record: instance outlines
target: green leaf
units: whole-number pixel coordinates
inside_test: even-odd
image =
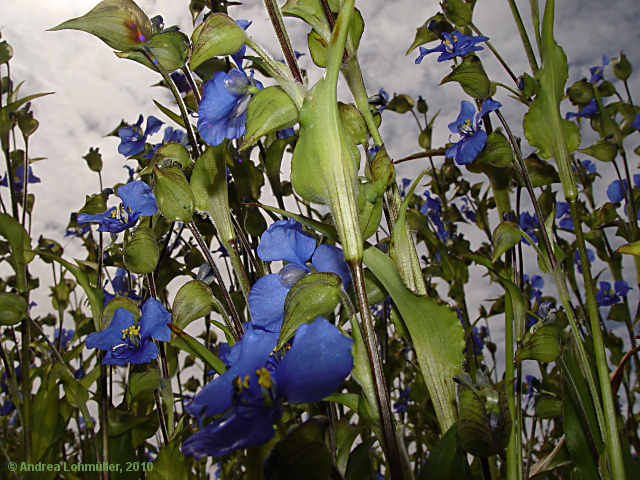
[[[420,480],[442,480],[472,478],[470,469],[464,452],[458,447],[457,432],[457,424],[454,424],[433,446],[430,450],[430,455],[418,478]]]
[[[596,480],[600,478],[598,474],[598,464],[592,453],[592,449],[589,443],[588,431],[581,418],[581,413],[574,401],[570,395],[565,395],[563,401],[562,410],[563,428],[566,438],[566,444],[573,462],[574,466],[572,473],[572,478],[579,478],[585,480]]]
[[[620,246],[616,251],[617,253],[634,255],[635,256],[640,256],[640,240],[638,241],[637,241]]]
[[[182,128],[186,128],[183,120],[181,116],[182,115],[177,114],[168,108],[158,102],[154,100],[154,104],[166,115],[178,125],[182,127]]]
[[[181,168],[186,168],[193,165],[193,163],[186,148],[182,145],[178,143],[170,143],[164,144],[155,152],[153,159],[155,163],[174,162],[179,164]]]
[[[6,41],[1,41],[0,44],[0,64],[8,63],[11,58],[12,58],[14,54],[13,49],[10,44]]]
[[[442,431],[447,431],[455,422],[457,416],[455,404],[456,399],[453,376],[462,370],[464,342],[464,332],[455,314],[450,308],[437,304],[432,298],[416,296],[405,288],[391,260],[375,248],[368,248],[364,253],[364,262],[381,282],[390,294],[402,317],[409,332],[422,374],[428,389]]]
[[[494,167],[501,168],[509,167],[513,165],[513,152],[510,144],[505,136],[498,130],[489,134],[485,146],[474,162],[486,163]]]
[[[225,310],[220,303],[214,296],[208,285],[201,281],[197,280],[193,280],[183,285],[177,292],[172,305],[172,323],[183,329],[191,322],[207,315],[217,306],[218,310],[224,312]]]
[[[17,324],[26,316],[27,310],[27,303],[25,299],[19,295],[12,293],[0,293],[0,325],[5,325],[5,326]]]
[[[531,155],[524,159],[525,165],[530,176],[533,187],[540,187],[559,182],[558,174],[553,166],[549,163],[539,158],[535,155]]]
[[[124,51],[139,48],[146,40],[151,38],[152,32],[151,22],[144,12],[131,0],[103,0],[85,15],[64,22],[48,30],[53,31],[68,29],[81,30],[97,36],[113,49]]]
[[[555,398],[546,396],[542,396],[537,398],[535,402],[535,412],[537,417],[542,418],[551,418],[558,417],[562,415],[562,400]]]
[[[204,152],[197,160],[191,176],[190,183],[195,201],[195,207],[198,211],[207,213],[214,224],[223,243],[235,240],[236,236],[231,218],[228,195],[228,187],[226,177],[226,164],[229,154],[224,143],[217,146],[208,146]]]
[[[200,65],[211,58],[216,56],[232,54],[240,50],[246,39],[246,35],[242,27],[236,24],[234,20],[228,16],[222,13],[212,13],[194,30],[192,35],[193,51],[190,62],[191,69],[194,70]]]
[[[259,138],[270,133],[293,125],[298,120],[298,111],[296,106],[287,93],[281,88],[277,86],[271,86],[261,90],[253,96],[248,107],[246,125],[246,131],[243,143],[239,150],[241,151],[249,147],[257,142]]]
[[[145,477],[150,480],[166,480],[183,479],[187,480],[195,478],[190,467],[191,463],[186,456],[180,452],[181,439],[173,439],[168,445],[161,448],[156,459],[153,461],[153,468],[149,468]]]
[[[463,59],[462,63],[455,67],[451,73],[441,80],[441,84],[452,82],[458,82],[465,92],[475,99],[484,99],[492,96],[491,84],[478,57],[474,55],[468,55]]]
[[[618,79],[625,81],[629,78],[632,72],[632,67],[625,54],[621,50],[619,57],[616,58],[612,63],[614,74]]]
[[[136,229],[124,248],[124,264],[129,271],[139,274],[147,274],[154,271],[158,262],[160,251],[154,232],[148,226],[141,224]]]
[[[279,349],[293,336],[300,325],[311,323],[319,316],[327,316],[333,312],[340,299],[341,279],[336,274],[323,272],[308,274],[296,282],[291,288],[286,296],[284,308],[284,317],[278,342]]]
[[[162,68],[168,71],[173,71],[182,68],[185,64],[189,47],[189,39],[185,34],[179,31],[171,30],[155,34],[145,44]],[[155,67],[143,52],[137,51],[115,52],[118,57],[132,60],[142,64],[154,71],[158,71]]]
[[[367,145],[369,138],[369,133],[363,117],[359,110],[352,104],[346,104],[339,101],[339,111],[343,125],[346,130],[346,132],[351,138],[354,144],[359,145],[357,144]]]
[[[308,46],[313,62],[318,66],[322,68],[326,68],[327,62],[327,48],[328,44],[315,30],[311,30],[307,37]]]
[[[524,118],[523,124],[526,137],[530,145],[537,147],[542,158],[554,158],[559,169],[559,174],[565,188],[565,193],[568,197],[575,195],[575,185],[570,168],[569,154],[575,150],[580,145],[580,134],[577,126],[573,123],[562,119],[559,108],[568,74],[567,58],[563,50],[555,41],[553,35],[554,11],[555,0],[547,0],[545,7],[542,29],[542,50],[543,66],[536,74],[540,89]]]
[[[399,94],[401,95],[396,95],[390,100],[384,110],[389,110],[401,114],[411,111],[415,103],[412,97],[408,95],[404,94]]]
[[[209,367],[214,369],[217,373],[221,374],[225,372],[227,368],[223,362],[199,342],[174,324],[168,324],[175,335],[171,341],[172,345],[192,355],[199,358],[206,363]]]
[[[153,366],[142,372],[135,372],[131,373],[128,383],[127,395],[129,399],[128,403],[136,399],[135,398],[144,393],[152,392],[159,387],[161,378],[160,373],[157,367]]]
[[[493,233],[494,253],[492,260],[495,263],[500,257],[504,253],[519,243],[521,239],[520,229],[519,225],[509,221],[504,221],[496,227]]]
[[[464,0],[446,0],[443,5],[443,10],[448,19],[458,27],[466,27],[471,21],[475,2],[471,2]]]
[[[605,162],[610,162],[614,160],[617,154],[617,146],[613,143],[606,140],[601,140],[588,147],[577,150],[580,152],[590,156],[598,160]]]
[[[526,333],[516,352],[516,361],[528,360],[535,360],[547,363],[553,361],[559,356],[561,351],[560,338],[561,331],[559,327],[553,324],[538,322],[530,331]]]

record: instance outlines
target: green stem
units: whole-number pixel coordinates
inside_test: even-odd
[[[160,425],[164,443],[165,447],[169,442],[169,437],[166,423],[165,418],[162,407],[162,403],[158,389],[154,389],[154,397]]]
[[[515,3],[515,0],[507,0],[512,12],[517,27],[526,52],[529,63],[533,74],[534,74],[538,71],[538,67],[536,59],[527,33],[518,9]]]
[[[390,405],[390,400],[384,377],[382,366],[378,353],[378,344],[368,302],[364,281],[364,275],[361,261],[349,261],[353,282],[356,290],[360,311],[360,318],[364,340],[369,360],[376,396],[378,413],[381,423],[383,438],[383,447],[387,460],[392,480],[402,480],[404,476],[400,451],[395,433],[394,423]]]
[[[512,423],[512,427],[507,447],[507,453],[506,470],[507,480],[522,480],[522,459],[521,436],[520,426],[518,421],[519,417],[516,412],[514,383],[515,377],[514,354],[514,329],[513,306],[511,297],[507,291],[505,297],[505,389],[507,400],[509,413]]]
[[[542,42],[540,30],[540,12],[538,0],[530,0],[530,7],[535,37],[539,53],[542,51]]]
[[[604,412],[604,423],[605,428],[603,432],[609,460],[613,480],[622,480],[626,478],[620,441],[617,428],[615,404],[611,387],[605,349],[602,336],[598,307],[595,297],[595,289],[586,250],[586,244],[575,199],[569,201],[570,210],[575,228],[576,237],[586,291],[588,313],[591,329],[591,333],[599,382],[602,395],[602,404]]]
[[[231,260],[232,266],[238,278],[239,283],[244,296],[247,301],[251,286],[243,264],[240,258],[238,251],[237,240],[234,240],[228,241],[222,241],[224,247],[227,251]]]

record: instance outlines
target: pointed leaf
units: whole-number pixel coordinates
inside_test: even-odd
[[[215,298],[209,286],[203,282],[198,280],[192,280],[181,287],[175,296],[172,307],[172,323],[181,328],[185,328],[188,324],[197,319],[208,315],[213,309],[215,304],[219,302]]]

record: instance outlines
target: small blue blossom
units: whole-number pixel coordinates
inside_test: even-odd
[[[409,187],[411,183],[411,179],[407,178],[402,178],[401,182],[400,195],[404,197],[406,194],[407,188]]]
[[[151,189],[147,184],[142,181],[134,181],[121,186],[117,190],[117,195],[122,199],[122,203],[117,207],[113,207],[102,213],[92,215],[84,213],[79,214],[76,221],[79,225],[87,223],[98,223],[100,226],[97,231],[105,231],[113,233],[118,233],[133,226],[137,221],[140,216],[152,216],[157,212],[157,208],[155,198]]]
[[[398,401],[393,403],[393,408],[396,413],[405,413],[408,409],[408,404],[411,391],[411,387],[409,385],[406,389],[400,392]]]
[[[558,223],[559,227],[564,229],[573,231],[574,227],[572,218],[570,214],[569,204],[566,202],[557,202],[556,219],[560,219]]]
[[[519,220],[520,227],[526,234],[530,236],[536,245],[538,241],[535,232],[536,229],[540,227],[536,214],[533,215],[528,212],[521,212]],[[526,245],[530,245],[527,239],[523,238],[522,240]]]
[[[197,127],[203,139],[207,144],[215,146],[220,144],[225,139],[235,139],[244,135],[246,128],[246,122],[247,110],[252,94],[263,88],[262,83],[249,78],[242,70],[233,69],[228,72],[217,72],[204,86],[202,99],[199,106],[199,118]]]
[[[588,160],[582,160],[581,163],[585,170],[588,174],[592,174],[596,173],[596,166],[592,161],[587,159]]]
[[[118,152],[127,157],[133,156],[139,154],[144,150],[147,137],[159,131],[163,122],[154,116],[148,116],[146,127],[143,133],[141,128],[144,116],[140,115],[135,125],[123,127],[118,130],[118,135],[121,139],[121,143],[118,147]]]
[[[635,118],[633,122],[631,123],[631,127],[636,128],[634,129],[640,130],[640,113],[637,113]]]
[[[133,289],[129,289],[128,276],[126,270],[118,268],[114,277],[111,282],[114,293],[113,294],[103,289],[104,295],[104,306],[117,296],[120,297],[126,297],[136,302],[140,300],[140,298]]]
[[[15,409],[15,405],[10,399],[6,399],[2,404],[2,406],[0,406],[0,417],[6,416],[12,413]]]
[[[244,43],[241,48],[231,56],[238,68],[241,70],[243,69],[243,60],[246,50],[246,46]],[[245,30],[252,24],[252,22],[244,19],[238,19],[235,23]]]
[[[377,107],[377,113],[381,113],[386,107],[389,101],[389,95],[387,91],[381,88],[378,93],[368,98],[368,103],[376,107]]]
[[[470,200],[465,196],[461,198],[461,203],[459,207],[464,216],[470,221],[474,223],[476,222],[476,215],[473,209],[472,209]]]
[[[626,179],[621,182],[620,180],[615,180],[608,186],[607,191],[607,195],[609,199],[612,203],[621,203],[625,196],[625,190],[627,190],[628,186]]]
[[[590,68],[591,77],[590,80],[591,83],[597,83],[603,79],[603,74],[604,68],[611,62],[608,56],[604,55],[602,58],[602,65],[595,66]]]
[[[25,166],[21,165],[16,167],[13,175],[13,190],[17,192],[21,192],[23,187],[24,179],[24,167]],[[32,168],[33,167],[29,166],[27,179],[30,184],[36,183],[40,183],[41,179],[33,174]],[[0,180],[0,186],[8,187],[8,175],[6,172]]]
[[[621,298],[626,296],[630,289],[629,285],[624,280],[619,280],[614,283],[614,287],[612,290],[611,284],[605,281],[599,282],[599,289],[596,294],[596,301],[599,306],[610,306],[620,302]]]
[[[526,273],[524,276],[524,288],[529,290],[529,298],[534,301],[533,309],[534,313],[540,313],[539,308],[541,304],[542,289],[544,285],[544,279],[539,275],[534,275],[530,277]],[[529,328],[538,322],[538,318],[527,313],[526,324],[526,328]]]
[[[164,129],[163,139],[161,143],[154,144],[151,148],[151,150],[143,155],[143,157],[148,159],[152,159],[156,152],[164,145],[171,143],[176,143],[183,144],[186,140],[186,135],[184,131],[169,126]]]
[[[486,335],[486,327],[482,326],[479,330],[477,327],[473,327],[471,337],[473,344],[473,350],[476,355],[481,355],[485,345],[484,343],[484,339]],[[482,334],[485,333],[485,335]]]
[[[534,376],[530,375],[526,375],[525,378],[526,387],[525,392],[526,397],[525,398],[525,411],[530,407],[531,402],[534,398],[534,394],[535,392],[534,387],[540,382]]]
[[[595,98],[594,98],[585,106],[578,112],[568,112],[565,117],[567,121],[573,118],[577,118],[581,117],[586,118],[590,118],[594,116],[598,113],[598,107]]]
[[[102,364],[125,365],[129,363],[138,364],[147,363],[156,358],[159,351],[153,340],[168,342],[171,338],[171,331],[168,325],[171,315],[162,305],[159,301],[150,297],[143,305],[141,317],[138,323],[134,323],[134,315],[129,311],[120,307],[116,310],[108,328],[102,331],[89,334],[86,340],[86,348],[96,348],[106,351]]]
[[[430,191],[425,190],[424,195],[426,200],[420,209],[421,213],[430,219],[436,230],[438,238],[443,242],[449,239],[449,234],[446,230],[442,217],[442,205],[440,199],[436,197],[432,197],[429,192]]]
[[[60,341],[61,350],[64,351],[69,343],[73,338],[75,334],[75,331],[70,329],[66,329],[62,328],[62,337]],[[54,331],[54,343],[57,345],[60,334],[60,330],[56,328]]]
[[[287,128],[276,131],[276,138],[281,139],[289,138],[290,137],[295,136],[295,131],[293,127],[288,127],[290,128]]]
[[[65,234],[65,238],[70,236],[81,237],[90,230],[90,225],[86,224],[81,226],[79,225],[74,228],[70,228],[66,229]]]
[[[170,74],[171,78],[181,94],[186,94],[192,90],[190,85],[185,75],[179,71],[175,71]]]
[[[127,183],[133,182],[134,180],[134,176],[135,172],[134,168],[133,168],[128,165],[124,165],[123,168],[126,169],[127,169],[128,174]]]
[[[81,367],[74,371],[74,378],[78,380],[79,380],[85,377],[86,375],[86,374],[85,370]]]
[[[574,257],[574,263],[578,269],[579,273],[582,273],[582,267],[579,255],[579,252],[576,250]],[[589,262],[590,263],[595,261],[595,254],[592,249],[587,248],[587,258]]]
[[[419,57],[415,60],[415,64],[420,64],[425,56],[430,53],[439,52],[441,53],[438,58],[438,62],[449,60],[457,56],[461,56],[476,51],[483,50],[482,46],[476,44],[487,41],[490,38],[483,36],[471,36],[463,35],[457,30],[451,33],[445,32],[442,33],[442,42],[439,46],[432,49],[427,49],[423,47],[419,48],[420,53]]]
[[[450,131],[461,135],[462,139],[446,150],[446,157],[454,158],[457,164],[462,165],[473,163],[473,161],[484,147],[487,140],[487,135],[480,127],[480,120],[487,114],[500,108],[501,104],[491,99],[487,99],[483,101],[480,112],[476,113],[476,109],[472,103],[468,101],[461,101],[461,110],[456,120],[448,125]]]

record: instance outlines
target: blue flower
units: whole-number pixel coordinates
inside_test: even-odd
[[[140,297],[136,294],[134,290],[129,288],[128,278],[126,270],[118,268],[114,277],[111,282],[114,292],[113,294],[103,289],[104,295],[103,302],[105,306],[110,301],[117,296],[123,297],[127,297],[136,302],[140,300]]]
[[[520,227],[524,232],[528,234],[535,243],[538,241],[535,232],[536,229],[539,228],[539,224],[536,214],[533,215],[527,212],[521,212],[519,220]],[[523,238],[522,241],[527,245],[529,245],[529,241]]]
[[[411,183],[411,179],[407,178],[402,178],[401,183],[402,181],[402,184],[400,190],[400,195],[404,197],[406,195],[406,191],[408,187],[409,187]]]
[[[484,343],[484,339],[487,333],[487,328],[483,326],[479,330],[477,327],[473,327],[471,336],[473,344],[473,350],[476,355],[481,355],[485,345]]]
[[[171,78],[181,94],[186,94],[192,90],[191,86],[188,81],[185,75],[179,71],[175,71],[170,74]]]
[[[113,207],[102,213],[91,215],[83,213],[79,214],[77,218],[77,224],[96,223],[101,224],[97,231],[105,231],[113,233],[118,233],[133,226],[137,221],[140,216],[152,216],[157,212],[157,208],[154,195],[150,187],[142,181],[134,181],[121,186],[117,190],[117,195],[122,199],[122,203],[117,207]]]
[[[158,149],[164,145],[171,143],[183,143],[186,138],[185,132],[174,128],[169,126],[164,129],[163,139],[161,143],[154,144],[151,148],[151,150],[143,155],[143,157],[148,159],[152,159]]]
[[[599,289],[596,294],[596,301],[599,306],[610,306],[620,302],[621,298],[627,295],[628,291],[631,290],[628,284],[625,281],[619,280],[614,283],[614,288],[612,289],[610,283],[605,281],[599,283]]]
[[[120,307],[116,310],[109,327],[102,331],[89,334],[86,340],[86,348],[97,348],[107,352],[102,363],[114,365],[126,365],[127,363],[140,364],[149,362],[158,356],[158,348],[151,339],[167,342],[171,340],[171,331],[168,326],[171,316],[158,300],[150,297],[142,306],[142,313],[139,322],[135,325],[133,313]]]
[[[621,182],[620,180],[615,180],[608,186],[607,191],[607,195],[609,199],[612,203],[620,203],[625,196],[625,190],[629,187],[626,179]]]
[[[246,50],[246,46],[244,43],[238,51],[231,55],[232,58],[240,70],[244,69],[242,63]],[[245,30],[252,24],[252,22],[244,19],[240,19],[234,22]]]
[[[574,257],[574,263],[578,269],[579,273],[582,273],[582,266],[578,251],[576,250]],[[595,261],[595,255],[592,249],[587,248],[587,258],[589,262],[590,263]]]
[[[556,219],[560,219],[558,223],[559,227],[564,229],[573,231],[574,227],[572,218],[570,214],[569,204],[566,202],[557,202]]]
[[[594,98],[585,106],[577,113],[573,112],[568,112],[565,117],[567,121],[568,120],[579,117],[590,118],[594,116],[598,113],[598,107],[595,98]]]
[[[0,408],[0,417],[6,416],[12,413],[15,409],[15,405],[11,400],[7,399],[6,399]]]
[[[78,380],[79,380],[85,377],[86,375],[86,374],[85,370],[81,367],[74,371],[74,378]]]
[[[501,104],[491,99],[486,99],[482,104],[480,112],[476,114],[476,109],[472,103],[468,101],[461,101],[461,110],[455,122],[450,123],[448,126],[451,132],[460,134],[462,139],[446,150],[446,157],[454,157],[457,164],[462,165],[472,163],[473,161],[484,147],[486,143],[487,137],[486,133],[480,128],[480,120],[485,115],[500,108]]]
[[[143,121],[143,116],[140,115],[137,122],[132,126],[121,127],[118,131],[118,135],[121,139],[121,143],[118,147],[118,152],[127,157],[133,156],[138,154],[144,150],[147,137],[159,131],[163,122],[154,116],[148,116],[146,127],[143,134],[141,126]]]
[[[66,229],[64,237],[74,236],[77,237],[81,237],[90,230],[90,225],[86,225],[80,226],[79,225],[74,228],[70,228]]]
[[[232,362],[228,370],[205,386],[186,407],[187,412],[197,417],[224,414],[187,439],[182,446],[183,453],[198,458],[205,456],[219,457],[239,448],[262,444],[269,440],[274,434],[273,426],[281,416],[283,400],[293,403],[317,402],[338,389],[353,367],[351,352],[352,340],[346,337],[324,318],[318,317],[313,323],[302,325],[296,333],[290,346],[282,350],[275,350],[279,333],[266,331],[249,325],[240,341],[232,347]]]
[[[276,131],[276,138],[281,139],[289,138],[290,137],[295,136],[295,131],[293,127],[290,127]]]
[[[24,165],[19,165],[21,166],[16,167],[13,175],[13,190],[17,192],[22,191],[24,180]],[[31,166],[29,166],[27,179],[28,183],[40,183],[41,179],[33,174]],[[0,186],[8,187],[8,175],[6,172],[0,180]]]
[[[596,173],[596,165],[590,160],[582,160],[581,163],[584,168],[588,174],[592,174]]]
[[[476,219],[476,215],[473,209],[472,209],[470,200],[465,196],[461,198],[460,210],[466,218],[470,221],[475,223]]]
[[[591,83],[597,83],[603,79],[603,73],[605,66],[609,64],[610,60],[608,56],[604,55],[602,58],[602,66],[595,66],[590,68],[591,77],[590,80]]]
[[[467,36],[462,34],[457,30],[451,33],[445,32],[442,33],[442,42],[438,47],[431,49],[427,49],[423,47],[419,48],[420,53],[419,57],[415,60],[415,64],[420,64],[426,54],[436,52],[442,52],[438,58],[438,62],[444,61],[476,51],[483,50],[482,46],[476,44],[490,39],[484,36]]]
[[[368,98],[369,105],[370,104],[377,107],[377,113],[381,113],[386,107],[389,101],[389,94],[385,90],[381,88],[378,93]]]
[[[631,123],[631,127],[636,128],[634,129],[640,130],[640,113],[637,113],[635,118],[633,122]]]
[[[420,211],[421,213],[429,218],[433,224],[436,230],[438,238],[443,242],[449,239],[449,234],[446,230],[442,217],[442,205],[440,199],[436,197],[432,197],[426,189],[423,194],[426,198],[425,203],[421,206]]]
[[[314,238],[303,231],[301,224],[292,219],[276,221],[263,233],[257,251],[258,256],[264,261],[286,261],[291,263],[284,266],[279,273],[266,275],[258,280],[251,289],[248,300],[253,325],[270,330],[278,328],[282,320],[285,299],[289,290],[296,282],[310,271],[306,264],[309,259],[317,272],[328,272],[335,273],[341,278],[344,288],[348,288],[351,282],[350,274],[341,249],[332,245],[324,244],[317,246]]]
[[[199,132],[205,142],[214,146],[219,145],[225,138],[230,139],[238,138],[244,135],[248,105],[252,94],[262,88],[262,82],[251,80],[242,70],[233,69],[228,72],[217,72],[204,86],[202,99],[199,105],[199,118],[197,126]]]
[[[73,338],[75,334],[74,330],[66,329],[62,329],[62,337],[60,341],[61,343],[61,349],[62,351],[66,350],[68,344]],[[60,336],[60,330],[56,328],[54,331],[54,342],[57,346],[58,339]]]
[[[408,403],[411,391],[411,387],[409,385],[406,389],[400,392],[398,401],[393,404],[393,408],[396,413],[405,413],[408,409]]]

